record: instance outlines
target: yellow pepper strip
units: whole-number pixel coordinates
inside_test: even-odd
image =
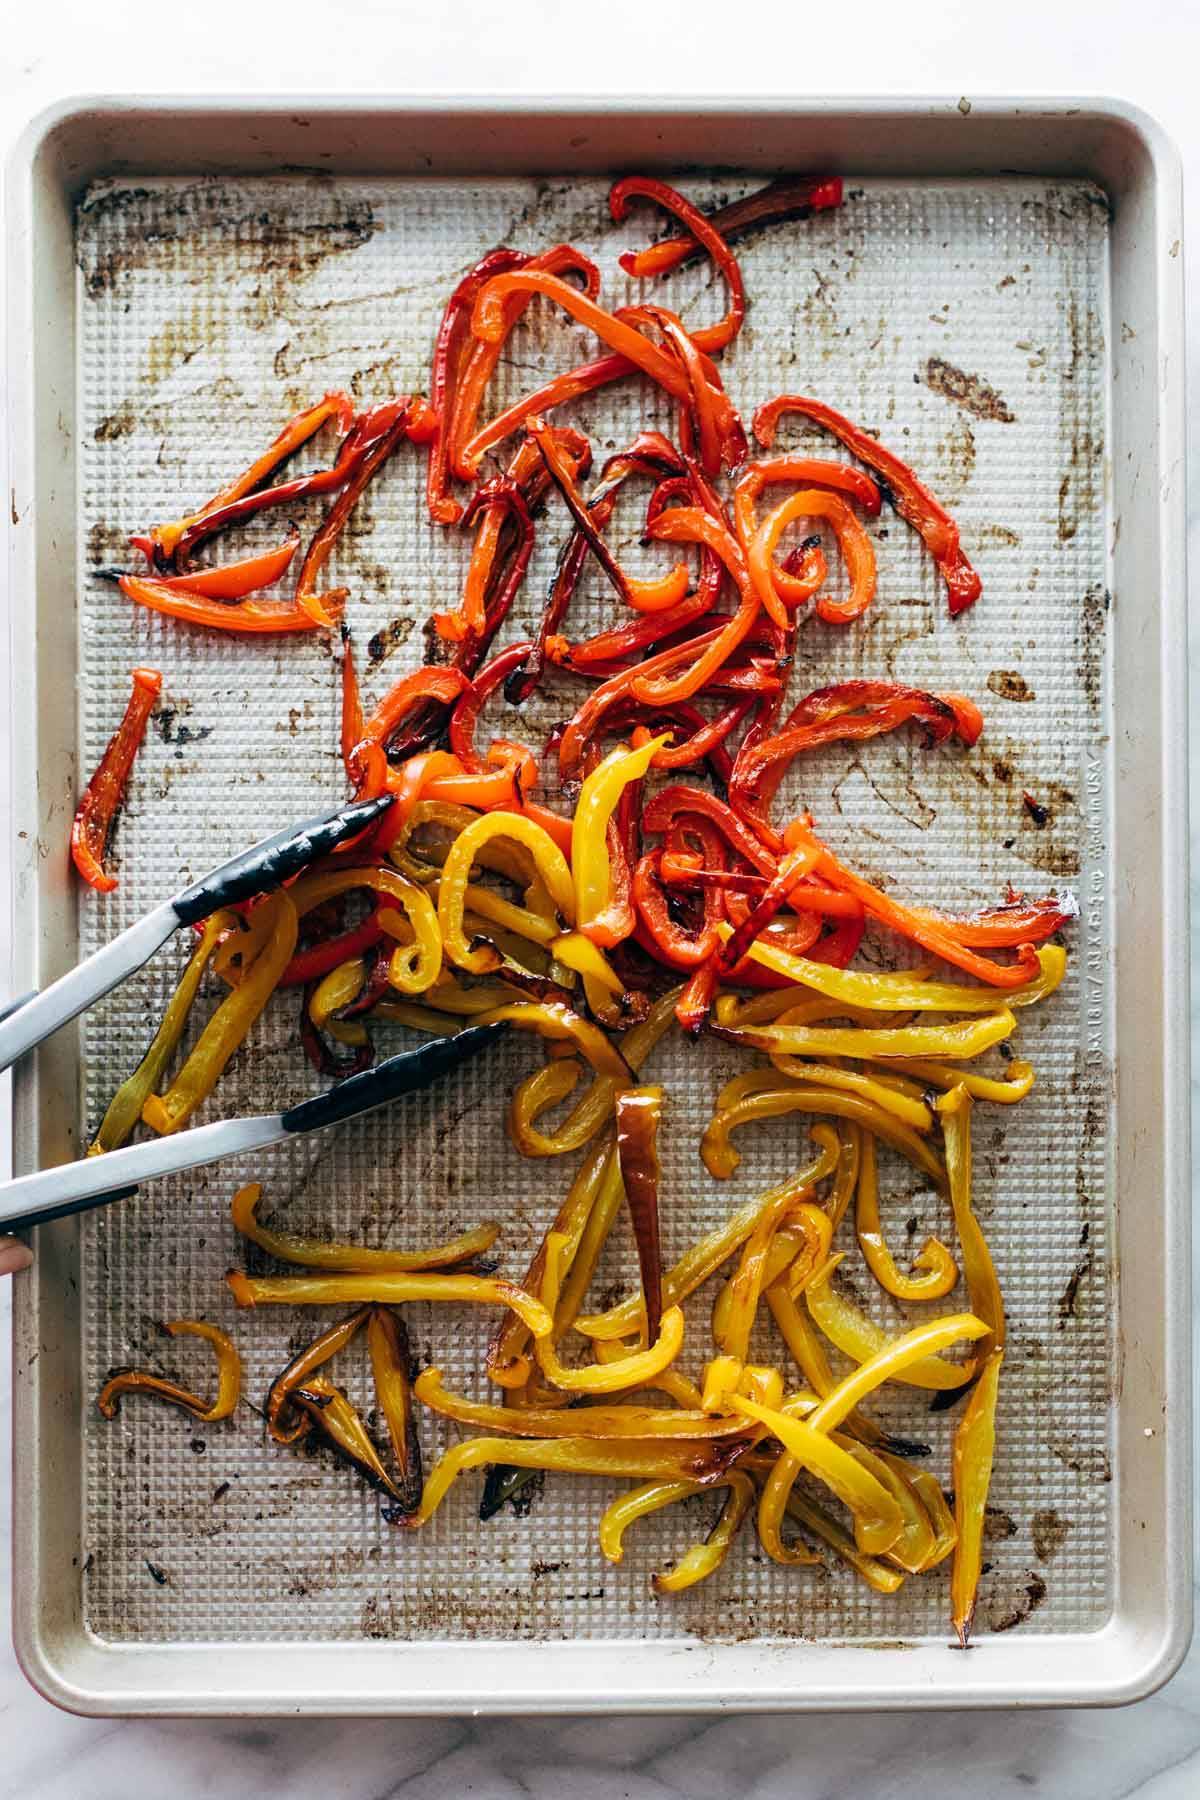
[[[520,1437],[640,1438],[716,1438],[745,1435],[745,1422],[735,1416],[715,1417],[700,1410],[625,1405],[577,1407],[558,1410],[492,1405],[452,1393],[444,1387],[442,1372],[435,1367],[422,1370],[414,1385],[415,1397],[431,1410],[454,1420],[495,1434],[507,1432]],[[607,1366],[620,1369],[620,1362]]]
[[[235,913],[222,910],[210,915],[152,1041],[137,1068],[117,1090],[108,1107],[88,1154],[93,1155],[113,1150],[123,1144],[141,1117],[143,1105],[158,1083],[182,1037],[201,981],[225,933],[236,932],[238,922]]]
[[[402,1321],[386,1308],[376,1307],[371,1310],[367,1326],[367,1339],[377,1400],[387,1426],[393,1457],[398,1473],[399,1501],[406,1513],[419,1504],[422,1487],[422,1468],[420,1443],[416,1428],[412,1401],[411,1358],[407,1331]]]
[[[957,1535],[951,1579],[952,1622],[962,1649],[968,1646],[982,1564],[984,1522],[995,1449],[995,1415],[1004,1350],[998,1348],[988,1357],[956,1431],[953,1448],[952,1467]]]
[[[580,931],[600,948],[610,948],[632,935],[636,922],[631,902],[618,900],[613,893],[607,838],[607,828],[627,784],[642,779],[658,751],[671,742],[671,733],[663,734],[635,750],[619,748],[609,753],[582,783],[575,809],[572,828],[571,857],[575,896],[575,917]]]
[[[212,1092],[225,1068],[263,1010],[295,948],[298,931],[297,911],[287,894],[280,892],[262,903],[262,912],[271,907],[273,924],[270,938],[239,984],[219,1005],[171,1086],[161,1096],[151,1095],[143,1104],[143,1121],[159,1134],[172,1133],[185,1123],[197,1106]]]
[[[531,1158],[564,1154],[580,1147],[593,1133],[580,1137],[563,1126],[558,1132],[548,1136],[535,1127],[538,1117],[573,1094],[582,1075],[583,1064],[573,1056],[548,1062],[519,1083],[511,1096],[506,1122],[510,1140],[520,1153]]]
[[[923,1323],[887,1342],[844,1378],[809,1417],[807,1422],[814,1431],[831,1431],[840,1426],[858,1403],[886,1381],[897,1379],[903,1371],[923,1362],[925,1358],[964,1340],[970,1342],[983,1338],[988,1330],[987,1325],[971,1313],[959,1313]]]
[[[664,1305],[681,1304],[738,1250],[752,1232],[765,1205],[771,1202],[775,1193],[786,1192],[797,1201],[805,1198],[807,1191],[831,1172],[837,1161],[837,1141],[832,1133],[817,1125],[811,1133],[821,1145],[820,1154],[779,1189],[743,1205],[726,1222],[690,1248],[663,1277]],[[576,1329],[591,1338],[620,1338],[644,1328],[644,1311],[640,1294],[631,1296],[600,1314],[582,1316],[575,1320]]]
[[[419,1301],[487,1304],[511,1307],[524,1321],[536,1338],[549,1334],[552,1319],[540,1302],[513,1283],[499,1278],[456,1274],[409,1272],[389,1272],[289,1277],[250,1277],[234,1269],[225,1278],[238,1307],[262,1305],[401,1304]]]
[[[765,1479],[760,1492],[756,1523],[759,1539],[763,1549],[772,1560],[783,1566],[809,1566],[819,1564],[821,1559],[801,1540],[785,1541],[782,1534],[782,1519],[792,1497],[795,1479],[800,1469],[799,1461],[786,1450],[780,1453],[745,1459],[746,1464],[765,1470]]]
[[[463,931],[463,914],[469,877],[479,851],[493,839],[502,838],[516,842],[528,850],[561,918],[570,926],[575,923],[575,897],[570,868],[561,851],[543,828],[522,815],[506,812],[493,812],[478,817],[457,836],[446,858],[439,887],[438,916],[447,959],[472,973],[485,973],[499,966],[501,959],[498,952],[486,944],[473,949]]]
[[[753,1503],[756,1491],[752,1478],[733,1469],[717,1484],[730,1490],[718,1519],[704,1541],[689,1548],[669,1572],[656,1572],[652,1577],[653,1588],[660,1593],[679,1593],[704,1581],[722,1566],[733,1541]],[[614,1563],[623,1559],[622,1539],[627,1528],[637,1519],[707,1490],[693,1482],[648,1483],[627,1493],[610,1504],[600,1520],[600,1543],[603,1554]]]
[[[98,1409],[107,1420],[116,1416],[122,1395],[133,1392],[151,1393],[187,1411],[199,1422],[212,1423],[225,1419],[233,1413],[240,1397],[242,1370],[240,1357],[231,1339],[222,1329],[203,1321],[178,1320],[164,1322],[162,1329],[171,1336],[201,1336],[213,1346],[217,1364],[217,1393],[211,1404],[177,1383],[144,1371],[129,1370],[112,1377],[104,1385],[97,1399]]]
[[[540,1292],[545,1275],[548,1240],[552,1232],[563,1240],[562,1261],[573,1260],[572,1249],[576,1253],[603,1185],[614,1181],[615,1155],[610,1140],[593,1149],[582,1161],[560,1210],[528,1268],[523,1284],[526,1292]],[[513,1313],[503,1319],[492,1339],[486,1358],[488,1376],[495,1383],[510,1390],[523,1387],[532,1372],[528,1352],[531,1336],[525,1321]],[[617,1205],[621,1194],[619,1171],[615,1178]]]
[[[777,1409],[764,1407],[742,1395],[731,1396],[732,1409],[764,1424],[800,1466],[822,1481],[851,1512],[854,1518],[856,1543],[869,1554],[880,1555],[892,1547],[903,1529],[903,1520],[897,1500],[884,1486],[826,1434],[812,1429],[808,1424]]]
[[[483,982],[470,986],[462,986],[448,970],[443,969],[437,980],[424,996],[424,1004],[439,1011],[469,1017],[488,1011],[494,1006],[509,1003],[517,994],[517,990],[500,982]]]
[[[818,996],[801,998],[795,989],[763,990],[750,997],[727,993],[719,993],[714,1000],[714,1016],[719,1025],[738,1028],[759,1025],[777,1020],[785,1011],[791,1015],[795,1024],[810,1025],[833,1019],[849,1019],[857,1024],[873,1027],[882,1023],[879,1011],[847,1005],[839,1001]],[[911,1017],[911,1013],[896,1014],[893,1023]],[[917,979],[919,971],[906,971],[910,978]]]
[[[335,1242],[273,1231],[260,1224],[255,1213],[262,1194],[261,1184],[252,1182],[235,1193],[231,1205],[232,1223],[239,1232],[277,1260],[307,1268],[346,1273],[407,1272],[444,1268],[484,1253],[494,1243],[501,1229],[498,1223],[490,1221],[443,1244],[423,1250],[406,1252]]]
[[[835,1056],[868,1059],[896,1056],[973,1058],[1011,1035],[1016,1028],[1016,1017],[1006,1006],[970,1019],[936,1025],[913,1025],[872,1029],[795,1025],[784,1015],[778,1024],[739,1030],[719,1028],[726,1038],[776,1056],[795,1057]],[[804,1076],[803,1065],[786,1072]]]
[[[924,1132],[932,1128],[932,1114],[924,1101],[881,1081],[874,1074],[809,1060],[802,1060],[790,1054],[781,1054],[771,1051],[771,1061],[776,1070],[787,1078],[857,1093],[888,1111],[915,1130]],[[862,1037],[863,1033],[847,1031],[846,1036]]]
[[[887,1553],[888,1558],[908,1573],[919,1573],[935,1550],[935,1533],[928,1515],[899,1459],[887,1459],[863,1445],[839,1433],[834,1438],[861,1466],[869,1471],[894,1497],[900,1509],[904,1523],[901,1533]]]
[[[971,1097],[961,1085],[937,1100],[937,1110],[942,1120],[951,1203],[961,1252],[963,1271],[973,1312],[988,1323],[988,1333],[979,1346],[977,1366],[995,1349],[1004,1349],[1006,1334],[1003,1300],[990,1251],[972,1207]]]
[[[486,942],[500,954],[499,972],[502,978],[506,965],[513,964],[516,968],[548,978],[553,963],[548,951],[542,946],[524,937],[507,931],[501,926],[468,910],[463,913],[463,930],[470,940]]]
[[[372,1484],[382,1489],[399,1502],[402,1496],[384,1466],[359,1414],[344,1392],[325,1375],[314,1375],[292,1392],[292,1402],[303,1409],[342,1455],[356,1465]]]
[[[689,1480],[706,1487],[719,1481],[745,1441],[736,1439],[707,1443],[690,1443],[686,1441],[625,1440],[618,1442],[581,1438],[533,1440],[486,1436],[465,1441],[447,1450],[427,1478],[420,1508],[395,1522],[413,1530],[428,1522],[457,1478],[468,1470],[496,1463],[540,1470],[645,1480]]]
[[[835,1389],[836,1381],[815,1327],[788,1291],[786,1280],[779,1280],[766,1289],[765,1298],[787,1347],[805,1379],[818,1396],[825,1397]],[[877,1448],[887,1441],[885,1433],[856,1408],[843,1422],[857,1439]]]
[[[1015,1058],[1007,1064],[1003,1077],[996,1078],[932,1061],[913,1058],[903,1058],[888,1062],[887,1068],[899,1074],[913,1078],[929,1087],[950,1089],[961,1084],[972,1098],[1004,1104],[1016,1104],[1031,1091],[1035,1080],[1035,1070],[1031,1063]]]
[[[828,1339],[854,1362],[864,1364],[884,1352],[894,1341],[843,1293],[833,1287],[830,1277],[834,1263],[805,1289],[805,1299],[812,1319]],[[954,1365],[937,1356],[930,1355],[897,1370],[893,1377],[906,1385],[938,1391],[955,1391],[969,1380],[973,1372],[971,1364]]]
[[[408,820],[389,850],[389,859],[412,878],[426,882],[436,877],[457,837],[482,816],[476,811],[453,803],[419,800],[413,808]],[[538,875],[534,859],[528,848],[506,837],[493,837],[479,848],[473,860],[477,867],[498,873],[524,890],[525,903],[533,912],[543,910],[533,897],[546,890]],[[414,836],[424,826],[449,835],[444,842],[422,840],[418,845],[413,843]]]
[[[940,1484],[935,1476],[927,1470],[905,1465],[902,1458],[893,1458],[888,1452],[879,1452],[891,1467],[903,1467],[907,1478],[921,1499],[934,1531],[934,1544],[920,1571],[924,1572],[936,1566],[951,1554],[957,1541],[957,1527]]]
[[[239,985],[249,966],[261,952],[269,939],[273,928],[273,914],[271,909],[260,904],[253,907],[247,916],[235,915],[235,928],[218,943],[212,962],[213,971],[231,986]]]
[[[390,985],[398,991],[410,994],[423,993],[433,985],[442,970],[443,944],[438,918],[429,894],[420,886],[397,874],[391,878],[402,885],[399,891],[390,890],[390,897],[398,899],[408,930],[402,935],[395,930],[397,916],[391,908],[381,907],[377,914],[378,922],[388,936],[401,939],[399,946],[392,954],[388,977]]]
[[[597,984],[612,995],[619,996],[625,992],[625,984],[594,942],[580,931],[553,936],[550,946],[552,953],[563,965]]]
[[[747,954],[763,966],[829,998],[871,1010],[965,1012],[993,1012],[998,1002],[995,987],[967,985],[915,978],[912,973],[878,974],[860,970],[843,970],[784,951],[759,938],[750,948]],[[1036,950],[1041,973],[1023,986],[1003,990],[1004,1007],[1029,1005],[1052,993],[1062,981],[1066,966],[1066,951],[1060,946],[1045,943]],[[724,942],[733,932],[724,923],[716,928]]]
[[[743,1249],[743,1265],[771,1203],[782,1204],[786,1222],[768,1235],[759,1282],[754,1292],[751,1326],[760,1295],[786,1271],[790,1271],[789,1282],[795,1281],[801,1286],[823,1266],[828,1256],[832,1232],[828,1214],[819,1206],[796,1202],[794,1192],[786,1186],[764,1198],[754,1232]],[[717,1346],[744,1358],[747,1351],[731,1339],[735,1300],[734,1284],[743,1271],[739,1268],[738,1274],[726,1281],[719,1292],[712,1311],[712,1335]]]
[[[856,1124],[843,1122],[836,1127],[840,1145],[838,1162],[826,1202],[832,1234],[836,1234],[856,1189],[861,1155],[862,1132]],[[788,1288],[794,1294],[799,1291],[801,1285],[789,1277]],[[815,1278],[816,1270],[810,1270],[804,1285]]]
[[[553,1040],[573,1043],[597,1072],[612,1077],[619,1085],[629,1085],[631,1071],[627,1062],[592,1021],[586,1019],[558,1000],[557,1001],[515,1002],[492,1008],[477,1017],[480,1024],[504,1020]]]
[[[266,1418],[268,1432],[273,1441],[284,1445],[294,1443],[307,1434],[311,1427],[310,1414],[294,1408],[295,1425],[285,1425],[293,1391],[350,1343],[367,1321],[371,1308],[364,1306],[326,1330],[295,1356],[273,1381],[267,1395]]]
[[[467,1019],[451,1019],[428,1007],[401,1002],[381,1001],[372,1011],[373,1020],[401,1024],[410,1029],[442,1036],[454,1036],[467,1028]]]
[[[680,1410],[703,1413],[703,1401],[700,1389],[677,1369],[671,1368],[660,1372],[648,1381],[622,1391],[626,1397],[637,1391],[659,1391],[671,1398]],[[630,1345],[620,1340],[595,1339],[590,1341],[594,1358],[597,1363],[613,1364],[625,1360],[640,1347],[640,1342]]]
[[[952,1254],[939,1239],[930,1235],[913,1259],[914,1267],[925,1272],[919,1275],[906,1275],[901,1272],[883,1234],[880,1212],[875,1141],[871,1133],[863,1133],[857,1191],[856,1230],[859,1244],[869,1268],[882,1287],[895,1298],[907,1301],[930,1301],[944,1297],[956,1285],[958,1270]]]
[[[742,1159],[729,1140],[732,1130],[754,1121],[798,1112],[832,1115],[866,1127],[903,1154],[942,1190],[947,1180],[941,1160],[916,1132],[878,1105],[857,1095],[812,1085],[786,1084],[776,1077],[779,1086],[748,1095],[734,1104],[715,1112],[701,1139],[701,1156],[711,1175],[722,1180],[732,1175]]]
[[[587,1217],[575,1256],[565,1274],[554,1318],[552,1341],[557,1344],[573,1326],[577,1326],[579,1309],[590,1286],[599,1260],[612,1228],[625,1200],[625,1193],[614,1139],[609,1139],[611,1146],[594,1203]]]
[[[762,1208],[753,1231],[743,1247],[737,1269],[728,1282],[714,1310],[712,1332],[718,1351],[744,1362],[748,1355],[750,1339],[757,1314],[759,1300],[766,1277],[769,1252],[776,1233],[793,1206],[793,1197],[787,1189],[774,1194]],[[726,1294],[729,1298],[723,1309],[720,1303]]]
[[[871,1587],[880,1593],[893,1594],[903,1586],[906,1576],[898,1568],[862,1552],[837,1520],[807,1495],[793,1492],[787,1498],[785,1510],[799,1525],[821,1539]],[[739,1466],[748,1468],[761,1479],[778,1459],[768,1455],[755,1454],[741,1459]],[[811,1551],[794,1558],[806,1562],[819,1563],[821,1559]],[[785,1548],[793,1552],[804,1552],[804,1546],[798,1542]]]
[[[683,1312],[678,1306],[669,1306],[663,1312],[657,1342],[647,1350],[636,1352],[617,1364],[570,1368],[560,1362],[548,1332],[539,1337],[535,1334],[535,1354],[544,1375],[556,1386],[569,1392],[592,1393],[613,1392],[648,1380],[675,1360],[682,1346],[684,1333]],[[561,1285],[560,1257],[566,1239],[553,1231],[547,1238],[542,1302],[552,1319],[558,1302]]]
[[[363,1045],[368,1041],[365,1027],[358,1020],[340,1021],[333,1016],[359,996],[366,981],[366,964],[363,958],[351,958],[336,967],[318,981],[308,1002],[309,1017],[318,1030],[326,1031],[339,1042],[349,1045]]]

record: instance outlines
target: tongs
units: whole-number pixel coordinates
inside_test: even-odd
[[[424,1089],[451,1069],[470,1060],[507,1028],[502,1022],[467,1029],[396,1056],[282,1112],[226,1120],[76,1161],[0,1184],[0,1227],[11,1231],[107,1204],[133,1192],[145,1181],[281,1142],[293,1135],[320,1129],[381,1106],[403,1093]],[[176,931],[208,916],[212,911],[275,889],[314,860],[367,829],[392,803],[387,795],[375,800],[352,803],[263,840],[159,906],[45,990],[21,1000],[0,1016],[0,1072],[141,968]]]

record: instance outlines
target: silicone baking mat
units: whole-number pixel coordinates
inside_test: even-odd
[[[1037,1064],[1037,1088],[1019,1109],[975,1108],[977,1200],[1004,1286],[1011,1325],[979,1626],[1068,1633],[1098,1628],[1111,1609],[1110,1393],[1115,1373],[1108,1233],[1110,1088],[1106,610],[1107,209],[1087,184],[1015,180],[849,183],[842,210],[777,228],[741,246],[751,312],[722,372],[743,413],[781,389],[820,395],[862,422],[914,463],[955,513],[986,585],[982,601],[957,621],[921,542],[887,509],[870,527],[881,565],[878,599],[854,628],[802,627],[791,693],[859,673],[972,694],[987,720],[977,748],[928,750],[910,733],[811,756],[792,785],[836,849],[916,900],[958,907],[1066,885],[1081,901],[1067,980],[1053,1001],[1022,1016],[1017,1047]],[[569,1182],[576,1158],[524,1161],[503,1134],[505,1095],[540,1059],[536,1042],[521,1036],[424,1098],[272,1154],[161,1184],[85,1222],[85,1622],[105,1641],[804,1636],[893,1640],[946,1632],[946,1568],[881,1598],[840,1565],[783,1570],[764,1558],[748,1525],[716,1578],[681,1597],[656,1600],[647,1576],[707,1529],[715,1502],[704,1498],[638,1525],[619,1568],[600,1557],[595,1524],[610,1485],[550,1476],[527,1514],[478,1523],[479,1477],[466,1478],[422,1533],[397,1532],[356,1476],[327,1459],[266,1444],[258,1409],[271,1376],[330,1314],[235,1310],[221,1277],[247,1257],[228,1220],[229,1195],[247,1178],[264,1182],[264,1213],[299,1228],[415,1247],[495,1216],[503,1269],[518,1276]],[[238,643],[135,610],[98,571],[129,561],[128,534],[213,493],[298,407],[339,386],[364,403],[427,385],[430,344],[449,288],[489,246],[577,243],[599,259],[610,305],[646,293],[618,270],[617,253],[659,228],[649,208],[615,231],[599,180],[337,181],[302,175],[265,180],[147,180],[92,189],[79,209],[81,769],[92,768],[123,706],[133,665],[161,667],[165,688],[116,833],[117,892],[83,902],[81,952],[93,949],[176,886],[267,831],[342,797],[336,650],[317,635]],[[403,452],[368,491],[333,559],[370,699],[424,657],[424,618],[460,591],[467,542],[426,523],[421,456]],[[807,1157],[805,1122],[789,1118],[742,1133],[742,1167],[724,1184],[706,1176],[696,1144],[719,1086],[745,1059],[708,1040],[663,1048],[648,1071],[667,1086],[662,1227],[668,1256]],[[137,1400],[106,1425],[90,1401],[112,1367],[145,1363],[199,1380],[208,1365],[155,1330],[159,1319],[205,1315],[231,1328],[246,1361],[246,1404],[215,1429]],[[88,1017],[81,1105],[89,1129],[142,1049],[187,951],[180,942]],[[273,1108],[312,1090],[291,993],[277,998],[203,1117]],[[486,402],[488,411],[594,352],[594,339],[535,301]],[[411,1309],[415,1351],[471,1393],[493,1318],[463,1309]],[[659,396],[636,380],[572,411],[601,458],[650,422],[673,429]],[[882,1164],[889,1237],[900,1255],[949,1223],[938,1201],[889,1155]],[[953,1420],[907,1389],[880,1410],[930,1447],[945,1483]],[[652,292],[697,323],[723,310],[721,281],[700,263]],[[553,511],[505,637],[521,636],[535,617],[564,521]],[[635,1265],[622,1219],[593,1292],[623,1291]],[[504,731],[533,740],[573,703],[565,683]],[[682,1367],[698,1372],[713,1287],[691,1302]],[[612,598],[590,570],[575,609],[582,630],[612,617]],[[900,1317],[851,1257],[852,1289],[895,1329]],[[757,184],[686,178],[688,193],[710,205]],[[333,1369],[364,1408],[371,1398],[363,1360],[355,1353]],[[621,554],[638,559],[633,501],[618,513]],[[421,1418],[427,1464],[457,1429]],[[389,1027],[384,1050],[415,1040]]]

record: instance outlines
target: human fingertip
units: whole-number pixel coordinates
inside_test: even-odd
[[[14,1238],[0,1237],[0,1276],[15,1274],[29,1267],[33,1261],[33,1254],[27,1245]]]

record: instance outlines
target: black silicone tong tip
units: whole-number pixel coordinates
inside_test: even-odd
[[[322,856],[369,827],[392,803],[390,794],[376,799],[354,802],[273,835],[230,860],[176,897],[172,904],[181,924],[189,924],[206,917],[215,910],[272,890]]]
[[[433,1040],[413,1050],[394,1056],[373,1068],[348,1078],[325,1093],[295,1105],[282,1115],[283,1128],[290,1132],[304,1132],[323,1127],[378,1107],[404,1093],[422,1090],[455,1068],[471,1060],[507,1030],[506,1022],[498,1021],[486,1025],[471,1027],[455,1035]]]

